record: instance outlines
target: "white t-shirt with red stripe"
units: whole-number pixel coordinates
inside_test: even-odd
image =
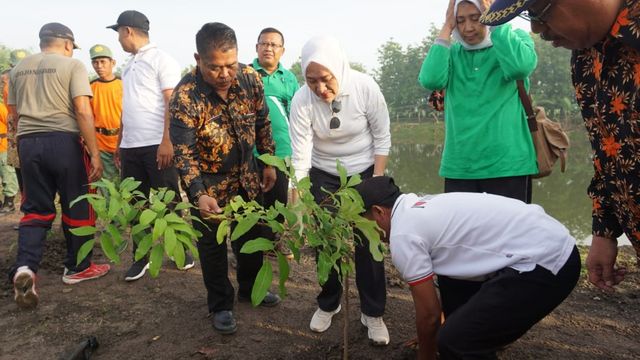
[[[408,283],[413,286],[430,279],[434,274],[463,279],[476,279],[507,267],[523,272],[531,271],[538,265],[556,274],[568,259],[575,245],[575,240],[561,223],[545,213],[542,207],[505,197],[483,193],[447,193],[422,197],[413,194],[402,194],[394,205],[391,221],[390,244],[393,263]]]

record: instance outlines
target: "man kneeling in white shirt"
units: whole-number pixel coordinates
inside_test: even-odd
[[[375,221],[384,232],[384,241],[390,243],[393,263],[410,286],[415,306],[420,359],[435,359],[438,351],[441,359],[496,359],[496,351],[519,338],[561,303],[571,292],[577,283],[581,266],[579,254],[574,239],[563,225],[545,213],[541,207],[505,197],[482,193],[450,193],[420,197],[414,194],[402,194],[391,178],[382,176],[365,180],[356,187],[363,199],[367,218]],[[437,296],[435,286],[439,286],[441,303]],[[441,324],[440,312],[445,314],[445,321]],[[433,283],[436,275],[438,285]]]

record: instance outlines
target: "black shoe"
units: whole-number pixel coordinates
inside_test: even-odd
[[[280,303],[281,302],[281,298],[276,294],[274,294],[269,291],[268,291],[262,302],[258,305],[260,306],[267,307],[273,307]],[[251,298],[249,297],[241,296],[243,295],[238,294],[238,301],[243,302],[251,302]]]
[[[229,335],[235,333],[237,330],[237,326],[236,321],[231,310],[224,310],[223,311],[215,312],[212,317],[213,319],[212,321],[214,329],[218,332],[222,334]]]
[[[0,209],[0,213],[6,214],[11,213],[13,213],[16,209],[14,202],[14,197],[6,197]]]
[[[185,256],[184,265],[183,267],[178,267],[176,263],[176,267],[180,270],[185,271],[190,269],[194,267],[195,266],[195,262],[192,256],[187,252],[185,252]]]
[[[125,275],[125,281],[133,281],[137,280],[143,276],[149,267],[148,259],[144,258],[138,261],[135,261],[127,271]]]

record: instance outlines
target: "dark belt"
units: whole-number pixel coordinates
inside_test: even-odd
[[[101,127],[95,127],[96,132],[103,135],[109,136],[113,136],[118,135],[119,131],[119,128],[110,129]]]

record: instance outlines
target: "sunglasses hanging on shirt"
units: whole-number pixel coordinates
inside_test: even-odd
[[[331,104],[332,116],[330,120],[329,128],[332,129],[337,129],[339,128],[341,124],[340,119],[335,115],[340,112],[341,108],[341,102],[336,100],[333,100]]]

